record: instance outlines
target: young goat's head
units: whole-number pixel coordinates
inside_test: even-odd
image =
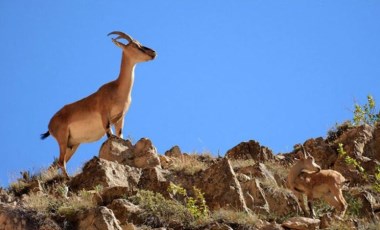
[[[133,58],[136,63],[141,62],[152,60],[156,57],[156,52],[153,50],[140,44],[137,40],[135,40],[130,36],[122,32],[116,31],[111,32],[107,35],[119,35],[115,38],[111,38],[114,43],[114,44],[121,48],[125,54],[129,56],[131,58]],[[118,41],[118,39],[125,39],[129,42],[126,44],[124,44]]]
[[[299,160],[299,164],[303,165],[303,170],[301,171],[312,173],[316,173],[320,171],[321,169],[319,165],[317,164],[312,156],[302,148],[302,151],[298,151],[300,152],[298,153],[300,158]]]

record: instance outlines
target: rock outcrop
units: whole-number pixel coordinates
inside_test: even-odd
[[[272,152],[268,147],[262,146],[261,146],[259,142],[252,140],[251,140],[247,142],[242,142],[236,146],[226,152],[226,158],[230,159],[239,160],[249,160],[251,159],[260,162],[264,162],[275,158]]]
[[[348,186],[343,192],[349,204],[346,219],[340,220],[326,207],[319,208],[319,216],[316,220],[302,217],[295,197],[286,187],[286,179],[289,168],[296,160],[296,150],[275,156],[270,149],[253,140],[241,143],[229,150],[224,157],[216,157],[183,153],[179,147],[175,146],[160,156],[150,139],[142,138],[136,144],[113,136],[103,143],[99,152],[99,157],[94,157],[85,164],[81,172],[66,181],[60,176],[45,178],[24,173],[21,179],[7,189],[0,188],[0,230],[23,229],[102,229],[106,230],[159,229],[280,229],[304,229],[339,228],[343,226],[349,228],[365,228],[369,226],[378,226],[380,215],[380,194],[374,190],[376,179],[374,175],[378,172],[380,153],[380,126],[372,127],[364,125],[359,127],[345,126],[332,133],[326,138],[313,138],[304,142],[305,148],[324,169],[330,168],[340,171],[349,181]],[[349,166],[337,150],[339,143],[343,144],[347,155],[359,162],[367,173],[365,179],[357,167]],[[173,184],[178,186],[176,194],[169,188]]]

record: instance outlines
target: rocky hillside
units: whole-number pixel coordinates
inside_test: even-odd
[[[333,169],[342,173],[349,181],[344,189],[344,196],[348,203],[347,214],[342,218],[337,217],[331,207],[322,201],[316,200],[314,203],[317,219],[306,218],[307,214],[302,213],[294,195],[286,187],[286,179],[289,169],[296,161],[297,149],[289,153],[274,155],[270,149],[253,140],[241,143],[229,150],[224,157],[214,157],[208,154],[184,154],[177,145],[160,155],[150,140],[143,138],[134,144],[127,140],[112,137],[103,144],[99,152],[99,156],[88,161],[79,173],[66,180],[54,169],[45,170],[35,175],[23,171],[22,177],[7,188],[0,188],[0,230],[27,229],[87,229],[110,229],[211,229],[216,230],[241,229],[379,229],[380,207],[380,125],[373,127],[367,125],[357,126],[344,124],[329,132],[326,138],[320,137],[307,140],[301,143],[323,169]]]

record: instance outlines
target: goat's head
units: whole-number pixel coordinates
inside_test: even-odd
[[[305,150],[302,145],[302,151],[299,151],[298,153],[300,158],[299,160],[299,164],[303,165],[303,169],[302,170],[303,172],[314,173],[318,173],[321,169],[321,168],[315,161],[313,156],[312,156],[307,152]]]
[[[137,40],[135,40],[130,36],[122,32],[116,31],[111,32],[107,35],[119,35],[115,38],[112,38],[112,40],[116,46],[122,48],[125,53],[132,58],[137,62],[142,62],[152,60],[156,57],[156,52],[153,50],[140,44]],[[126,44],[124,44],[118,41],[120,39],[125,39],[129,42]]]

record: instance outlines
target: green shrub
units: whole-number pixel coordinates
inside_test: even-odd
[[[370,180],[371,185],[372,188],[375,192],[380,193],[380,166],[377,166],[376,170],[373,176],[373,179],[370,179],[370,177],[363,167],[361,165],[357,160],[347,155],[346,151],[345,151],[342,143],[339,143],[338,146],[339,146],[337,150],[340,156],[344,158],[347,165],[355,167],[359,172],[361,175],[365,180]]]
[[[148,217],[154,216],[165,226],[173,225],[173,223],[181,223],[187,226],[191,223],[194,219],[190,212],[187,209],[187,208],[177,201],[173,200],[166,199],[159,193],[155,193],[151,191],[139,190],[136,195],[129,198],[131,201],[146,211],[142,214],[141,214],[143,218],[148,219]]]
[[[376,111],[376,106],[374,98],[370,95],[368,95],[367,98],[367,103],[362,106],[356,103],[354,106],[354,113],[353,124],[356,126],[367,124],[372,126],[376,124],[376,123],[380,121],[380,110],[377,114]]]
[[[209,210],[206,204],[206,202],[203,194],[200,189],[199,189],[194,186],[193,189],[193,193],[194,193],[193,197],[189,196],[188,195],[186,189],[178,185],[173,184],[175,183],[170,183],[168,190],[172,197],[175,197],[178,193],[178,195],[182,196],[184,204],[184,205],[193,217],[195,220],[207,218],[209,214]]]

